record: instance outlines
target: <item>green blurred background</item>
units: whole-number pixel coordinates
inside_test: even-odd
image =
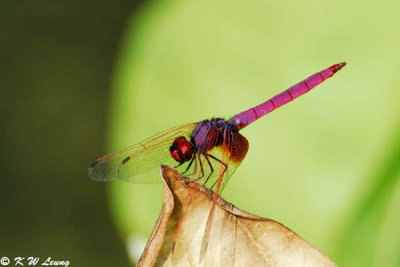
[[[0,256],[51,256],[58,259],[69,259],[74,266],[127,266],[136,260],[161,208],[162,186],[130,184],[118,181],[107,184],[91,182],[87,177],[87,165],[98,156],[139,141],[169,127],[217,116],[229,117],[264,101],[315,72],[342,61],[350,63],[342,71],[310,93],[272,113],[242,131],[250,143],[249,153],[225,189],[222,197],[242,209],[283,223],[318,248],[341,266],[400,266],[400,78],[398,74],[400,70],[400,1],[344,1],[159,1],[90,1],[46,2],[2,1],[0,11],[0,72],[2,121],[1,136]]]

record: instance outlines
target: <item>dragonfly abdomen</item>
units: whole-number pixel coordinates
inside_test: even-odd
[[[275,96],[263,103],[255,107],[241,113],[233,117],[229,122],[237,126],[239,130],[256,120],[283,105],[306,93],[324,81],[328,78],[332,76],[339,70],[344,67],[346,63],[340,63],[332,66],[322,71],[316,73],[299,83],[291,87],[285,91]]]

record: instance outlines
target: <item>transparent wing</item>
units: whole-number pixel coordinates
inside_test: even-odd
[[[190,136],[198,123],[189,123],[172,128],[162,132],[143,141],[125,148],[106,155],[96,160],[89,168],[88,172],[90,179],[98,181],[106,181],[119,179],[135,183],[156,183],[161,181],[159,168],[161,164],[176,165],[178,164],[171,156],[169,152],[169,148],[172,144],[174,139],[179,136],[183,136],[190,140]]]

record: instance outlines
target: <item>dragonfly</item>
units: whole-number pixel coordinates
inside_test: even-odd
[[[215,193],[221,193],[229,179],[245,157],[249,148],[249,141],[239,132],[245,127],[267,114],[287,103],[306,93],[332,76],[346,65],[345,61],[332,66],[314,74],[261,104],[238,114],[227,120],[220,118],[213,118],[194,123],[187,123],[164,131],[136,144],[132,145],[99,158],[90,165],[88,172],[90,179],[98,181],[108,181],[118,179],[135,183],[150,183],[161,182],[159,175],[159,168],[162,164],[175,166],[181,174],[212,189],[216,186]]]

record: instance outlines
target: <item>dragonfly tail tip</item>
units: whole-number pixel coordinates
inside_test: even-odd
[[[341,69],[346,65],[348,64],[346,62],[342,62],[337,64],[336,64],[330,67],[330,69],[331,69],[333,73],[335,73]]]

